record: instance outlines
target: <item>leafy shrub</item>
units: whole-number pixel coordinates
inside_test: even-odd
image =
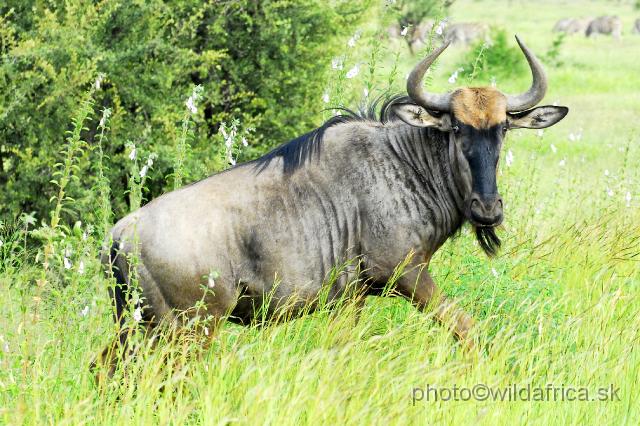
[[[432,18],[445,11],[454,3],[454,0],[398,0],[392,4],[398,15],[398,22],[401,27],[413,25],[414,26],[418,25],[424,20],[428,18]]]
[[[511,76],[526,71],[526,62],[523,61],[522,53],[517,45],[509,45],[506,31],[502,29],[492,29],[491,34],[491,43],[487,44],[484,40],[480,40],[474,43],[459,65],[464,70],[463,73],[469,81],[478,80],[486,81],[493,77],[499,78]]]
[[[560,31],[554,38],[551,45],[547,51],[544,55],[542,59],[548,64],[556,68],[562,66],[563,62],[561,58],[561,48],[565,41],[566,33]]]
[[[199,127],[189,138],[184,163],[184,181],[193,181],[223,167],[219,129],[220,123],[238,120],[242,126],[255,128],[244,155],[254,156],[310,127],[323,107],[317,102],[332,55],[338,50],[337,38],[352,31],[367,0],[280,0],[160,1],[132,2],[124,0],[89,2],[82,0],[55,1],[11,0],[0,5],[0,188],[0,215],[16,215],[22,211],[36,211],[39,217],[50,210],[55,187],[50,183],[71,117],[89,87],[94,86],[95,111],[81,134],[88,147],[77,160],[77,174],[83,178],[70,183],[66,193],[75,199],[74,210],[87,214],[94,210],[96,177],[89,165],[95,164],[98,124],[103,108],[111,109],[110,130],[103,141],[105,173],[112,189],[112,201],[118,217],[128,210],[128,198],[123,196],[128,184],[128,146],[135,146],[141,159],[153,153],[158,155],[147,181],[147,199],[172,188],[174,158],[186,112],[185,102],[196,84],[205,88],[193,119]]]

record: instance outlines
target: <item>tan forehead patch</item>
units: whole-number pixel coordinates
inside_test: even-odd
[[[470,88],[461,88],[456,90],[452,95],[451,105],[454,116],[461,122],[472,126],[476,128],[488,128],[506,120],[506,97],[498,90],[492,87],[474,87]]]

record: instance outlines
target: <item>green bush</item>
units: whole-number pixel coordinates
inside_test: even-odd
[[[77,163],[76,175],[82,177],[70,183],[66,193],[75,199],[74,211],[91,215],[95,205],[96,172],[89,167],[95,163],[98,126],[104,108],[111,109],[110,128],[103,142],[105,171],[110,184],[116,217],[127,211],[129,198],[124,196],[130,173],[127,145],[135,145],[139,158],[145,160],[152,152],[158,155],[146,181],[146,199],[172,188],[174,158],[187,112],[185,103],[195,84],[203,87],[203,96],[192,119],[199,125],[189,138],[182,179],[186,182],[198,179],[225,166],[219,127],[222,122],[239,121],[241,128],[256,128],[243,155],[253,157],[311,127],[323,107],[318,101],[332,57],[339,49],[338,39],[353,31],[367,0],[264,0],[216,0],[146,1],[108,0],[93,3],[82,0],[55,1],[11,0],[0,6],[0,183],[0,215],[16,215],[23,211],[36,211],[39,218],[51,209],[50,200],[56,189],[50,182],[73,115],[88,89],[94,84],[94,112],[81,135],[87,145]],[[67,221],[74,218],[65,213]]]
[[[524,62],[521,50],[515,45],[509,44],[507,34],[504,29],[492,29],[491,34],[491,43],[486,43],[483,39],[474,43],[459,65],[464,70],[463,73],[467,78],[468,81],[480,80],[484,82],[494,77],[500,79],[521,73],[526,70],[526,62]]]
[[[562,66],[564,62],[561,58],[561,49],[564,44],[566,36],[566,33],[560,31],[554,38],[551,45],[541,59],[545,62],[551,66],[558,68]]]
[[[456,0],[398,0],[391,3],[392,8],[396,10],[398,23],[401,27],[410,26],[417,26],[423,21],[428,18],[434,18],[447,11]]]

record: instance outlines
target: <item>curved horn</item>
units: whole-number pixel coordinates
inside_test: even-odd
[[[407,91],[410,98],[419,105],[431,110],[446,112],[450,111],[450,94],[432,94],[424,91],[422,87],[422,81],[426,72],[431,65],[444,50],[449,46],[450,42],[446,42],[442,46],[435,50],[418,64],[411,72],[407,81]]]
[[[537,104],[544,98],[547,88],[547,79],[543,68],[540,62],[536,57],[516,35],[516,39],[527,60],[531,70],[533,81],[531,86],[527,92],[517,95],[507,95],[507,112],[518,112],[526,110],[533,107]]]

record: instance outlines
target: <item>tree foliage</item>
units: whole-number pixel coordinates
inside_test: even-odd
[[[366,0],[338,0],[214,0],[146,1],[108,0],[89,2],[82,0],[8,0],[0,8],[0,214],[16,215],[21,211],[35,211],[42,214],[50,209],[49,201],[56,188],[50,182],[73,115],[87,90],[94,84],[95,112],[81,135],[89,147],[78,160],[80,180],[69,183],[68,194],[76,200],[75,210],[90,215],[96,198],[91,189],[96,183],[91,170],[102,109],[111,109],[108,135],[103,142],[105,168],[112,190],[112,199],[118,216],[127,211],[127,198],[122,195],[127,187],[127,144],[136,146],[141,159],[153,152],[158,154],[148,182],[148,198],[171,188],[172,164],[186,111],[185,102],[196,84],[205,89],[194,118],[199,127],[189,140],[189,154],[185,163],[185,182],[201,178],[222,167],[218,130],[221,123],[236,120],[244,127],[255,128],[244,155],[254,156],[310,127],[323,107],[317,101],[331,57],[340,48],[336,40],[354,29]]]

